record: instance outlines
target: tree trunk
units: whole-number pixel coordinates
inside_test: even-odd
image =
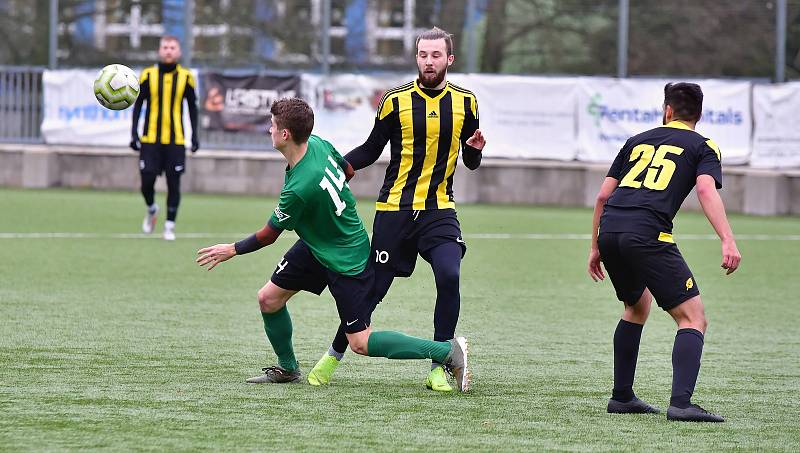
[[[465,1],[461,0],[443,0],[440,16],[440,27],[449,33],[453,34],[453,41],[454,53],[457,57],[451,70],[456,71],[462,71],[464,62],[466,57],[466,53],[462,46],[464,42],[464,28],[466,13]]]
[[[480,65],[481,72],[496,73],[500,72],[504,57],[504,40],[506,32],[506,10],[507,0],[493,0],[488,3],[488,7],[486,21],[487,25],[486,27]]]

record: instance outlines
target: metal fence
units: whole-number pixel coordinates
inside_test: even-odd
[[[39,67],[16,67],[0,66],[0,143],[44,143],[41,126],[44,115],[44,98],[42,78],[45,68]],[[201,143],[204,148],[216,148],[254,150],[271,149],[271,143],[265,131],[259,134],[201,130]]]
[[[42,143],[42,137],[40,131],[43,115],[42,68],[0,68],[0,142]]]

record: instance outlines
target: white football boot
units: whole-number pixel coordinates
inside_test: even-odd
[[[165,222],[164,227],[163,236],[164,240],[170,241],[174,241],[176,238],[174,231],[175,223],[174,221],[169,221],[169,220]]]
[[[142,223],[142,229],[143,233],[148,234],[152,233],[156,224],[157,216],[159,209],[157,204],[154,204],[154,209],[151,214],[149,208],[146,212],[144,219]]]

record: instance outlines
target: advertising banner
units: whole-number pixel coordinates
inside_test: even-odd
[[[652,79],[623,79],[584,77],[579,79],[580,88],[578,98],[578,120],[579,160],[594,162],[611,162],[629,137],[661,125],[662,121],[663,87],[670,80]],[[698,133],[715,141],[720,147],[724,163],[733,164],[745,163],[749,159],[752,124],[750,104],[750,81],[703,80],[688,80],[700,85],[704,93],[703,116],[696,128]]]
[[[46,70],[43,74],[44,116],[41,128],[43,137],[46,143],[97,146],[126,146],[130,143],[133,107],[118,111],[107,109],[100,105],[94,96],[93,85],[99,70]],[[184,108],[183,122],[187,144],[192,132],[188,113],[188,109]],[[140,136],[143,123],[141,117],[139,122]],[[140,115],[145,115],[146,102]]]
[[[753,142],[753,152],[750,160],[751,166],[765,168],[800,167],[800,116],[797,111],[800,106],[800,81],[786,84],[764,85],[755,85],[753,89],[753,107],[755,122],[755,128]]]
[[[578,86],[574,78],[560,78],[454,74],[449,78],[456,84],[475,93],[478,101],[481,129],[487,141],[485,157],[529,158],[540,159],[572,160],[576,157],[577,149],[575,106],[577,100]]]
[[[266,133],[267,121],[270,116],[269,110],[273,102],[279,98],[300,96],[301,78],[296,75],[281,76],[267,75],[250,75],[234,76],[211,72],[205,72],[202,77],[201,86],[200,104],[201,127],[211,130],[219,130],[241,132]]]
[[[377,108],[385,91],[413,80],[413,76],[371,76],[351,74],[341,74],[325,78],[315,75],[303,75],[303,84],[304,96],[310,103],[315,113],[315,122],[314,133],[329,141],[343,154],[366,141],[373,127]],[[388,156],[388,146],[384,149],[384,154]]]
[[[120,111],[108,110],[100,105],[94,95],[93,84],[98,72],[91,70],[46,70],[43,74],[44,117],[41,127],[42,134],[46,143],[59,144],[127,146],[130,141],[132,108]]]

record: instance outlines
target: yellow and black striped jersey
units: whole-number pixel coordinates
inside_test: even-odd
[[[143,101],[147,101],[141,143],[157,144],[170,144],[181,145],[185,144],[185,136],[183,124],[183,99],[187,98],[192,126],[196,132],[197,107],[196,102],[196,83],[191,71],[179,65],[158,64],[144,69],[140,76],[140,93],[134,107],[133,134],[137,134],[139,115]]]
[[[466,140],[479,128],[479,117],[476,97],[473,93],[449,82],[440,90],[430,90],[422,87],[415,81],[387,91],[384,95],[378,108],[374,128],[367,142],[350,152],[346,157],[356,171],[375,161],[382,151],[387,141],[390,142],[390,160],[376,205],[378,211],[443,209],[454,208],[453,178],[460,149],[464,149],[464,161],[467,168],[474,169],[479,166],[481,155],[479,150],[466,145]]]

